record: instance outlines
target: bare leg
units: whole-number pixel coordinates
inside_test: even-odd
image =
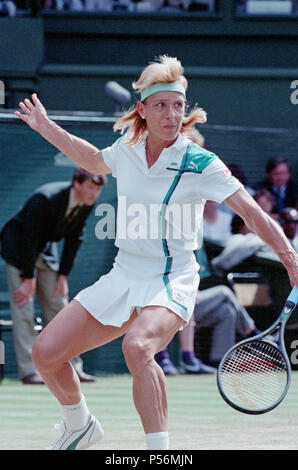
[[[190,322],[182,329],[184,330],[179,331],[179,341],[182,352],[185,351],[193,351],[194,349],[194,341],[195,331],[194,314],[191,318]]]
[[[133,376],[133,393],[135,406],[141,418],[145,434],[167,431],[168,421],[167,394],[166,380],[163,372],[159,365],[154,361],[154,355],[163,348],[165,348],[174,335],[185,322],[175,314],[166,308],[153,306],[142,309],[142,313],[133,323],[128,330],[123,341],[123,350],[128,367]]]
[[[53,319],[39,335],[33,347],[32,356],[35,365],[39,371],[48,387],[62,405],[71,405],[79,402],[81,398],[80,385],[78,377],[69,361],[74,357],[84,352],[107,343],[120,336],[126,332],[128,328],[135,318],[135,312],[130,319],[119,328],[102,324],[95,319],[79,302],[73,300]]]

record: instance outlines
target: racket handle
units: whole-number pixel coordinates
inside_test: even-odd
[[[287,299],[289,301],[294,302],[292,303],[297,304],[298,300],[298,288],[296,284],[292,289],[292,290]]]

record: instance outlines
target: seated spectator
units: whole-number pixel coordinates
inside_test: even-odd
[[[224,285],[219,285],[198,292],[196,304],[194,311],[195,322],[198,328],[208,327],[212,327],[212,334],[210,354],[208,364],[216,368],[219,364],[223,356],[227,351],[231,347],[236,343],[236,334],[240,335],[243,339],[260,333],[253,320],[243,306],[239,302],[233,291],[228,287]]]
[[[136,3],[137,11],[155,11],[159,10],[163,12],[168,12],[191,11],[201,11],[205,12],[210,11],[214,11],[214,0],[141,0]]]
[[[257,252],[261,250],[271,250],[263,241],[259,236],[249,230],[241,217],[237,215],[235,215],[232,220],[231,229],[233,235],[231,236],[222,252],[217,256],[211,260],[212,267],[218,274],[229,270]]]
[[[43,9],[48,10],[50,9],[59,10],[83,11],[85,8],[84,4],[82,0],[45,0],[43,5]]]
[[[186,374],[213,374],[221,359],[227,350],[236,343],[236,333],[244,338],[257,334],[259,331],[256,327],[254,322],[246,310],[239,302],[232,290],[224,285],[220,285],[198,291],[197,299],[193,317],[187,326],[182,330],[178,332],[181,352],[181,358],[179,372]],[[195,357],[194,346],[195,326],[199,328],[207,327],[212,329],[212,334],[210,354],[208,365],[204,364],[201,360]],[[170,358],[167,348],[154,357],[163,370],[166,375],[177,375],[178,371]],[[200,265],[200,275],[201,279],[208,278],[213,273],[207,258],[204,246],[203,246],[197,253],[197,259]]]
[[[132,0],[113,0],[111,1],[112,5],[112,10],[115,11],[126,11],[130,9],[131,1]]]
[[[179,11],[182,7],[182,2],[178,0],[164,0],[162,5],[160,9],[160,11],[175,12]]]
[[[298,215],[298,211],[294,208],[286,208],[281,212],[280,221],[280,222],[283,228],[285,234],[291,243],[297,253],[298,251],[298,234],[297,229]]]
[[[85,9],[84,4],[82,0],[64,0],[64,8],[65,10],[78,11],[82,11]]]
[[[164,3],[164,0],[142,0],[136,3],[135,4],[135,10],[138,12],[150,12],[159,11],[162,7]]]
[[[203,218],[203,238],[225,245],[231,236],[231,222],[232,216],[229,214],[220,210],[219,209],[219,203],[212,201],[206,201]]]
[[[265,189],[261,189],[257,191],[256,191],[253,197],[254,197],[255,200],[264,211],[274,219],[278,221],[279,217],[279,214],[274,213],[273,210],[275,206],[275,198],[273,194],[269,191]]]
[[[116,11],[128,11],[133,4],[131,0],[44,0],[43,8],[46,9],[64,10],[79,11],[105,11],[109,12]]]
[[[275,196],[275,205],[273,212],[280,214],[285,207],[296,207],[297,197],[297,182],[291,178],[290,165],[286,158],[279,157],[274,157],[269,159],[266,166],[266,172],[267,176],[266,179],[260,182],[256,185],[256,189],[267,189]]]

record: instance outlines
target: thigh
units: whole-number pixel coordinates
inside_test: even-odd
[[[48,356],[60,361],[67,361],[82,353],[100,346],[109,342],[121,336],[125,333],[136,316],[136,312],[133,312],[131,318],[120,327],[116,327],[102,324],[97,320],[76,300],[72,300],[67,306],[63,308],[43,330],[38,337],[39,346]]]
[[[10,294],[12,294],[15,290],[19,288],[22,282],[22,280],[19,269],[7,263],[6,265],[6,269],[8,286]]]
[[[143,307],[140,314],[133,322],[130,326],[125,336],[125,341],[134,340],[136,339],[146,345],[154,356],[159,351],[165,348],[179,329],[185,325],[185,321],[175,313],[165,307],[157,306]]]

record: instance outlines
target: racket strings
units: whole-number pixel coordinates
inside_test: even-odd
[[[274,405],[282,395],[287,384],[288,371],[286,362],[281,352],[275,347],[269,343],[258,341],[253,341],[236,347],[222,364],[220,375],[221,383],[223,391],[227,398],[237,405],[249,410],[258,410],[265,409]]]

